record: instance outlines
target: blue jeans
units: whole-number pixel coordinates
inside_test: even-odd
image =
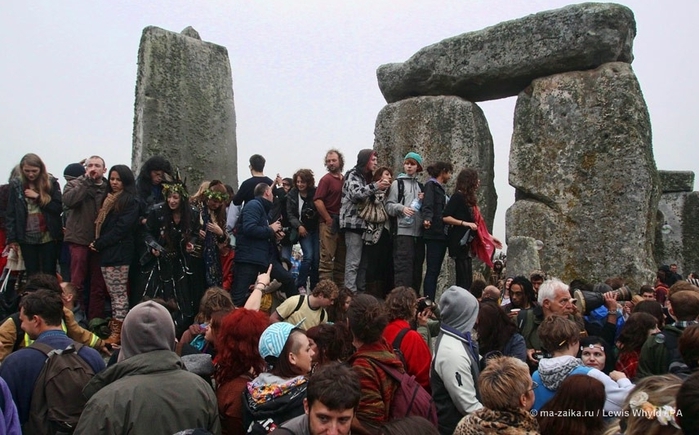
[[[308,278],[310,275],[310,286],[309,290],[312,290],[317,284],[319,280],[319,263],[320,257],[319,232],[317,231],[308,231],[307,236],[299,239],[300,246],[303,254],[303,258],[299,270],[299,274],[296,283],[296,287],[306,287]]]
[[[424,279],[424,295],[434,301],[436,296],[437,285],[438,279],[441,269],[447,248],[447,240],[431,239],[425,239],[426,251],[426,271]]]

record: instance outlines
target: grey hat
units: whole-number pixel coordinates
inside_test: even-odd
[[[214,367],[211,355],[204,353],[200,353],[198,354],[194,354],[182,356],[181,359],[184,364],[186,369],[191,372],[204,377],[211,376],[214,371]]]
[[[457,330],[463,334],[470,333],[473,329],[477,319],[479,308],[478,301],[470,292],[463,288],[456,286],[452,286],[444,291],[440,299],[440,308],[443,323]]]
[[[140,354],[160,350],[166,350],[175,351],[175,326],[170,314],[165,307],[153,301],[146,301],[137,305],[128,312],[123,324],[121,334],[121,350],[117,361],[121,361]]]

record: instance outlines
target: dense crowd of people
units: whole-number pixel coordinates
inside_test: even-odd
[[[455,171],[450,162],[428,164],[423,184],[423,159],[417,152],[407,152],[399,175],[380,165],[373,149],[359,151],[356,165],[345,173],[343,153],[333,149],[325,155],[326,174],[317,182],[311,169],[300,169],[289,178],[265,176],[265,158],[255,154],[249,159],[251,176],[236,190],[217,179],[203,182],[192,195],[174,167],[160,155],[147,159],[136,176],[126,165],[107,166],[97,155],[66,167],[63,190],[36,154],[25,155],[0,191],[0,238],[6,263],[0,307],[6,316],[0,327],[0,433],[149,434],[153,433],[302,434],[662,434],[699,434],[699,281],[694,273],[683,279],[675,265],[659,267],[655,281],[631,290],[619,276],[594,284],[578,279],[568,284],[537,269],[527,276],[509,276],[504,258],[493,258],[502,243],[489,232],[477,205],[478,171],[467,167],[458,172],[453,193],[445,187]],[[455,282],[440,292],[437,284],[446,254],[454,262]],[[475,257],[484,264],[485,276],[471,265]]]

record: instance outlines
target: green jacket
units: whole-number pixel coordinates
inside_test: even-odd
[[[129,434],[133,435],[172,434],[186,429],[203,428],[215,434],[220,434],[221,430],[215,393],[209,384],[200,377],[185,370],[182,361],[174,352],[166,350],[158,350],[137,355],[116,364],[96,375],[83,390],[83,394],[88,400],[75,431],[75,435],[86,434]]]
[[[682,360],[677,345],[678,340],[684,329],[673,325],[664,326],[662,331],[657,334],[649,336],[642,347],[639,358],[639,363],[637,371],[637,380],[652,375],[660,375],[669,373],[669,367],[672,362],[678,360]]]

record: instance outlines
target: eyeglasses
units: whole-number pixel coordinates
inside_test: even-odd
[[[539,386],[538,382],[532,381],[532,387],[527,390],[529,391],[534,390],[538,388]]]

